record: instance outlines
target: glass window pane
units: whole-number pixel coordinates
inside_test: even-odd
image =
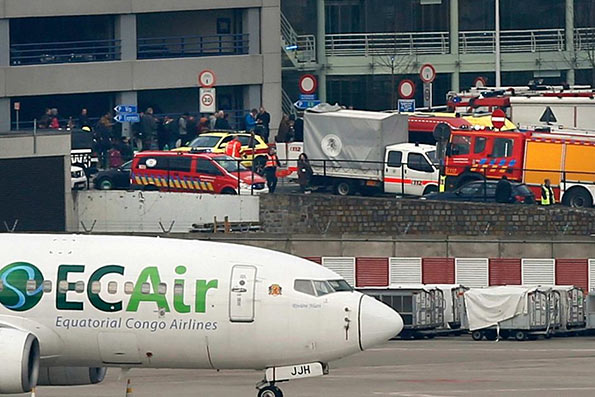
[[[114,281],[110,281],[108,284],[108,293],[111,294],[116,294],[117,292],[118,286],[117,282]]]
[[[52,281],[50,280],[44,280],[43,283],[43,292],[46,293],[51,293],[52,291]]]
[[[328,282],[332,288],[336,291],[353,291],[353,288],[344,280],[330,280]]]
[[[32,293],[36,290],[37,286],[37,284],[36,280],[27,280],[26,285],[26,290],[28,293]]]
[[[422,154],[416,153],[409,153],[408,160],[407,164],[410,169],[422,172],[432,172],[433,168]]]
[[[492,152],[492,157],[496,158],[499,157],[508,157],[512,156],[513,146],[513,140],[505,138],[496,138],[494,142],[494,146]]]
[[[390,151],[388,157],[388,162],[387,162],[389,167],[401,167],[402,161],[402,152],[398,151]]]
[[[476,137],[475,140],[474,153],[476,154],[483,153],[485,149],[486,145],[486,138],[484,137]]]
[[[167,285],[164,283],[160,283],[158,286],[158,294],[165,295],[167,292]]]
[[[330,293],[333,292],[333,291],[329,284],[325,281],[320,281],[314,280],[313,282],[315,291],[316,291],[317,296],[322,296]]]
[[[75,285],[75,291],[78,293],[83,293],[85,289],[85,285],[83,281],[77,281]]]
[[[151,285],[148,283],[143,283],[141,286],[141,293],[144,294],[150,294],[151,289]]]
[[[176,283],[174,286],[174,295],[177,296],[183,296],[184,292],[184,289],[183,284],[179,283]]]
[[[456,135],[452,137],[450,150],[452,155],[465,155],[470,153],[470,147],[471,137],[467,136]]]
[[[101,283],[98,281],[93,281],[91,284],[91,292],[94,294],[99,294],[101,290]]]
[[[316,296],[312,283],[312,281],[308,280],[295,280],[294,283],[294,287],[295,291],[303,293],[314,296]]]
[[[132,294],[134,290],[134,286],[132,282],[126,282],[124,286],[124,290],[125,294]]]

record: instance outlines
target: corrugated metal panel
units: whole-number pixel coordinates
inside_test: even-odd
[[[318,264],[322,264],[322,257],[304,257],[304,259],[306,259],[310,261],[314,262]]]
[[[356,287],[360,288],[363,287],[384,287],[388,285],[389,275],[388,262],[388,258],[366,257],[358,257],[356,260]]]
[[[487,258],[456,258],[455,263],[455,283],[460,284],[466,287],[484,287],[488,285],[489,281],[489,276],[488,272],[489,262]]]
[[[422,258],[422,282],[425,284],[453,284],[455,281],[454,258]]]
[[[573,285],[583,289],[584,292],[588,291],[589,285],[589,265],[587,259],[556,259],[556,284],[561,285]]]
[[[337,273],[343,277],[351,286],[355,287],[355,257],[322,257],[322,265],[327,268]]]
[[[595,259],[590,259],[589,262],[589,291],[595,291]]]
[[[489,261],[489,285],[497,286],[498,285],[520,285],[522,281],[521,272],[521,259],[513,258],[491,258]]]
[[[390,273],[390,284],[417,284],[422,282],[422,258],[398,258],[394,257],[389,259]]]
[[[521,265],[522,271],[522,285],[551,285],[555,284],[555,259],[522,259]]]

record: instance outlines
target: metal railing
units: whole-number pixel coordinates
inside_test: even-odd
[[[283,48],[288,56],[296,66],[303,64],[316,63],[316,40],[314,35],[299,35],[282,12],[281,14],[281,40]]]
[[[96,62],[117,60],[121,59],[121,40],[113,39],[107,40],[95,40],[39,43],[15,44],[11,44],[10,49],[11,65],[25,65],[44,64],[67,63]]]
[[[283,88],[282,91],[282,109],[283,113],[288,115],[293,114],[297,113],[296,112],[294,105],[291,99],[287,93]]]
[[[450,52],[449,43],[449,32],[412,32],[410,33],[361,33],[339,34],[330,34],[326,35],[326,51],[328,56],[372,56],[395,55],[432,54],[446,54]]]
[[[592,51],[595,50],[595,28],[575,28],[575,49],[578,51],[584,50],[588,50]]]
[[[227,55],[239,55],[248,54],[249,48],[249,36],[246,32],[245,34],[224,34],[204,36],[172,36],[162,37],[140,38],[137,41],[137,55],[139,59],[171,58],[188,57],[216,56]]]
[[[500,36],[501,50],[504,53],[541,52],[564,51],[566,47],[565,34],[564,29],[542,29],[540,30],[508,30],[502,31]],[[459,32],[460,52],[464,54],[495,53],[495,31],[465,31]]]
[[[290,46],[297,45],[298,39],[298,35],[289,21],[282,12],[280,16],[281,20],[281,37],[284,42],[285,46]]]

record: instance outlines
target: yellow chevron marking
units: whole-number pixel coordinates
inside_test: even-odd
[[[201,190],[201,189],[200,185],[198,181],[194,180],[193,182],[195,190]]]
[[[187,189],[187,187],[185,182],[182,178],[180,181],[180,182],[182,186],[182,188]]]
[[[174,179],[174,184],[176,188],[180,188],[180,184],[178,180],[176,179]]]

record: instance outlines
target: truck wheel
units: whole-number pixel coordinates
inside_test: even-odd
[[[563,204],[575,208],[590,208],[593,204],[593,200],[590,193],[586,189],[577,187],[572,189],[564,195],[563,200]]]
[[[519,331],[521,330],[514,332],[514,336],[517,341],[523,341],[527,340],[527,334],[523,331]]]
[[[230,195],[236,195],[237,193],[234,189],[230,188],[224,188],[221,192],[221,194]]]
[[[354,189],[351,183],[349,182],[344,181],[340,181],[335,184],[334,188],[335,194],[342,196],[347,196],[353,194]]]
[[[483,338],[483,332],[478,330],[474,331],[473,331],[471,335],[473,340],[477,341],[481,341]]]
[[[426,187],[423,192],[423,195],[426,195],[432,193],[436,193],[438,191],[438,187],[434,185],[430,185]]]
[[[102,178],[102,179],[95,183],[99,190],[109,190],[113,189],[113,182],[108,178]]]

